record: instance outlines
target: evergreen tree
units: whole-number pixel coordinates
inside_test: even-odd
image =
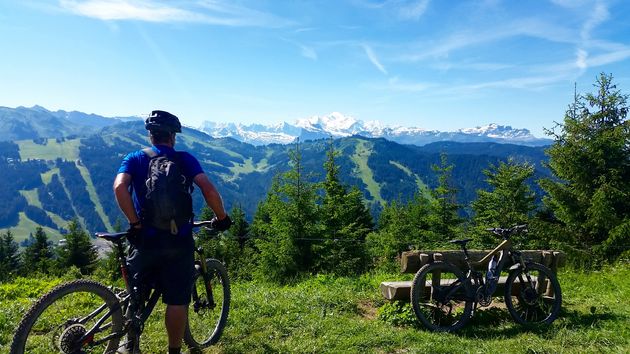
[[[18,244],[14,240],[13,233],[8,229],[0,238],[0,281],[5,281],[11,278],[17,271],[20,265],[18,252],[19,248]]]
[[[98,256],[96,249],[92,244],[88,235],[82,228],[76,219],[68,223],[68,232],[65,236],[65,243],[57,248],[59,266],[63,269],[73,266],[76,266],[80,270],[82,274],[89,274],[94,270]]]
[[[519,224],[529,223],[532,213],[535,208],[535,195],[525,182],[534,175],[534,167],[528,163],[519,164],[510,159],[506,162],[500,162],[498,166],[492,165],[482,172],[487,176],[486,182],[492,187],[490,191],[478,190],[476,199],[472,204],[472,208],[475,214],[473,220],[478,241],[485,246],[496,244],[496,239],[484,229],[492,227],[509,227]]]
[[[53,253],[49,239],[43,228],[38,226],[36,230],[33,242],[28,246],[27,246],[22,255],[23,263],[23,269],[26,274],[29,274],[33,272],[40,272],[44,274],[49,273],[53,262]]]
[[[430,218],[431,212],[431,203],[423,194],[417,193],[412,200],[410,200],[405,203],[395,200],[386,205],[380,216],[378,231],[370,234],[367,239],[367,243],[370,254],[374,257],[377,263],[383,265],[390,264],[404,251],[411,249],[417,249],[433,247],[433,234],[431,230]]]
[[[238,242],[242,251],[245,246],[246,242],[249,236],[249,224],[245,217],[245,213],[240,204],[236,204],[231,211],[231,218],[233,222],[232,226],[230,227],[229,232]]]
[[[457,189],[452,186],[452,175],[453,165],[448,163],[447,154],[443,153],[440,156],[440,165],[433,165],[432,169],[438,176],[438,186],[430,192],[433,198],[431,202],[432,210],[429,221],[431,226],[435,243],[438,244],[443,241],[455,238],[461,232],[460,227],[463,220],[458,214],[459,206],[456,200]]]
[[[256,238],[256,246],[260,250],[259,267],[258,274],[267,279],[278,281],[284,280],[293,276],[302,271],[310,270],[313,264],[312,241],[320,236],[320,228],[318,215],[319,209],[317,202],[316,185],[307,181],[307,176],[303,173],[302,159],[299,143],[296,148],[289,153],[292,168],[287,172],[275,177],[265,200],[261,202],[255,216],[252,230]]]
[[[564,123],[547,132],[555,139],[554,144],[546,151],[550,158],[549,167],[559,180],[541,180],[541,186],[550,194],[544,201],[554,212],[556,217],[565,225],[566,234],[564,238],[570,245],[583,250],[592,251],[601,258],[614,259],[624,252],[629,250],[628,235],[630,228],[630,124],[627,118],[628,108],[628,95],[622,94],[613,83],[612,76],[602,73],[597,79],[595,86],[597,92],[584,95],[575,94],[575,99],[565,114]]]
[[[323,230],[322,234],[323,242],[315,243],[313,249],[317,260],[316,269],[320,271],[331,272],[338,274],[355,274],[363,271],[367,262],[364,240],[373,227],[372,217],[364,204],[362,194],[356,187],[348,191],[347,186],[342,185],[339,180],[339,167],[334,160],[338,154],[335,150],[331,140],[327,154],[327,158],[324,164],[326,172],[326,178],[323,184],[324,194],[321,212]]]

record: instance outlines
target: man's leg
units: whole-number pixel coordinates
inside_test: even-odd
[[[187,320],[187,305],[167,305],[166,311],[165,322],[166,327],[168,335],[169,347],[172,348],[181,348],[183,338],[186,326]]]

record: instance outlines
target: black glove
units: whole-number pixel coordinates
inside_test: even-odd
[[[226,213],[226,217],[220,220],[216,217],[212,218],[211,223],[212,228],[218,231],[224,231],[229,229],[232,224],[232,220],[230,218]]]
[[[140,227],[130,226],[127,231],[127,238],[132,245],[136,245],[141,236],[143,232],[143,231],[142,227]]]

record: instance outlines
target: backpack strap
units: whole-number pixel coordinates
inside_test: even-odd
[[[149,158],[153,158],[159,155],[151,148],[146,148],[142,150]]]

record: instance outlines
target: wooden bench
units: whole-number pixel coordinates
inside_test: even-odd
[[[467,269],[462,250],[443,250],[441,251],[411,251],[403,252],[401,259],[401,273],[415,273],[423,266],[428,263],[439,260],[445,261],[453,264],[460,269]],[[554,274],[557,273],[558,268],[565,266],[565,255],[563,252],[546,250],[526,250],[521,251],[525,259],[540,263],[550,268]],[[380,289],[383,296],[389,300],[410,301],[410,290],[412,281],[390,281],[380,283]],[[471,261],[478,261],[491,251],[478,250],[468,250]],[[499,282],[495,294],[502,295],[505,282],[508,277],[504,276],[499,278]],[[478,265],[482,269],[487,269],[487,263]],[[426,290],[430,292],[430,285],[426,284]]]

